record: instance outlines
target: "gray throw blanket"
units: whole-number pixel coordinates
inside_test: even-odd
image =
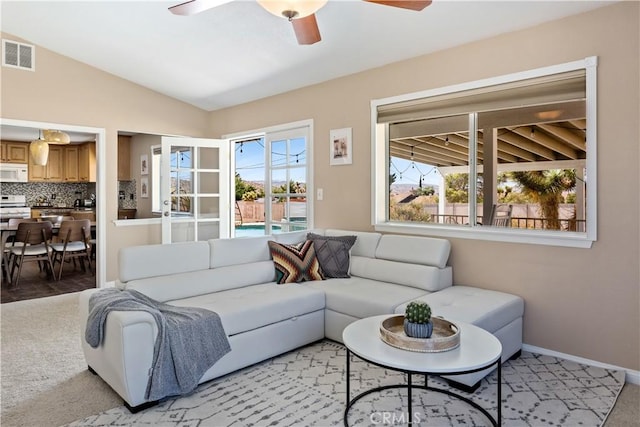
[[[84,338],[90,346],[95,348],[102,344],[107,316],[111,311],[144,311],[152,314],[159,328],[153,355],[152,370],[149,374],[145,398],[151,401],[158,400],[168,396],[188,393],[194,390],[203,374],[216,362],[231,350],[227,337],[217,313],[203,309],[191,307],[178,307],[156,301],[139,292],[132,290],[122,290],[110,288],[98,291],[91,296],[89,302],[89,314]]]

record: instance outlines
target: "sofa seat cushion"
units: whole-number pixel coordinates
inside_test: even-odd
[[[325,297],[321,291],[296,284],[279,285],[272,282],[264,284],[242,287],[178,300],[168,301],[169,304],[183,307],[187,306],[203,308],[213,311],[219,314],[226,333],[230,336],[255,329],[316,311],[325,309]]]
[[[457,320],[473,324],[493,333],[524,314],[524,302],[522,298],[511,294],[478,288],[457,285],[418,298],[418,300],[427,302],[431,307],[433,316],[441,316],[452,321]],[[406,303],[396,308],[396,313],[404,313]]]
[[[341,313],[355,317],[360,318],[389,313],[393,313],[396,306],[425,295],[425,291],[421,289],[353,276],[349,279],[344,278],[330,279],[320,282],[309,282],[306,286],[319,289],[325,292],[326,302],[326,308]]]

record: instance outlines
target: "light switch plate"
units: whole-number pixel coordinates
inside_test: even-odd
[[[322,188],[318,188],[317,191],[317,200],[321,201],[322,199],[323,201],[323,190]]]

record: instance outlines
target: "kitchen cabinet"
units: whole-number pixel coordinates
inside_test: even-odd
[[[131,181],[131,169],[130,165],[131,161],[130,157],[131,157],[130,151],[131,137],[123,135],[118,135],[118,181]]]
[[[82,219],[88,219],[91,221],[96,221],[96,215],[95,211],[91,210],[73,210],[68,214],[72,216],[77,220]]]
[[[1,141],[0,145],[1,149],[1,162],[6,163],[16,163],[27,164],[29,159],[29,143]]]
[[[50,143],[47,164],[43,166],[34,164],[32,156],[29,156],[29,164],[28,173],[29,181],[40,182],[64,182],[65,171],[64,168],[64,147],[59,145],[51,145]]]
[[[33,159],[29,155],[29,181],[36,182],[96,182],[96,151],[94,142],[90,142],[85,144],[75,145],[58,145],[50,144],[47,164],[43,166],[34,164]]]
[[[96,182],[96,147],[95,142],[89,142],[79,146],[78,151],[78,173],[79,171],[78,181],[83,182]]]
[[[118,219],[134,219],[136,216],[137,209],[118,209]]]
[[[64,182],[77,182],[79,179],[79,160],[78,162],[79,154],[79,149],[77,145],[70,145],[64,147]]]

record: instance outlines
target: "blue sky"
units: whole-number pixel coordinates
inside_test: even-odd
[[[422,174],[423,187],[431,185],[436,186],[439,184],[440,176],[433,166],[393,157],[391,158],[390,173],[396,173],[396,184],[412,184],[418,187],[420,178]]]
[[[254,142],[244,142],[241,148],[239,144],[235,144],[236,170],[241,176],[244,181],[264,181],[264,144],[262,140]]]
[[[244,142],[241,147],[239,143],[235,143],[236,170],[244,181],[264,181],[264,169],[265,165],[264,152],[264,140]],[[295,168],[297,159],[301,166],[306,165],[306,154],[304,151],[304,139],[292,139],[290,142],[291,148],[290,163],[294,168],[289,170],[291,179],[300,182],[305,182],[305,167]],[[272,163],[276,166],[282,166],[286,163],[285,147],[283,142],[276,142],[273,146]],[[285,178],[285,172],[281,170],[272,172],[274,182],[284,180]]]

